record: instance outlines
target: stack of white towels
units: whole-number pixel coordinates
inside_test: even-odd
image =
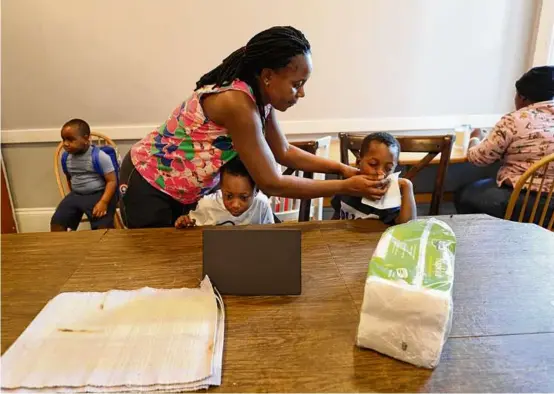
[[[157,391],[177,392],[198,390],[221,384],[221,377],[224,334],[224,309],[222,300],[206,277],[197,289],[160,289],[144,288],[132,291],[113,290],[103,293],[62,293],[50,301],[24,332],[2,357],[2,392],[153,392]]]

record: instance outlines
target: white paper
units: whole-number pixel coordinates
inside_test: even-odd
[[[386,194],[379,200],[373,201],[363,197],[362,202],[364,204],[381,210],[395,208],[401,206],[401,196],[400,189],[398,181],[400,173],[401,172],[397,172],[392,174],[387,177],[390,181],[390,185]]]
[[[206,277],[198,289],[160,289],[144,288],[132,291],[113,290],[105,293],[63,293],[51,300],[2,358],[2,392],[52,392],[54,388],[59,392],[147,392],[161,390],[167,392],[206,389],[211,385],[219,385],[221,381],[224,323],[224,312],[222,300]]]

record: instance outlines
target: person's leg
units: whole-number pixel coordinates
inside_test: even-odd
[[[82,208],[89,220],[90,224],[92,230],[114,228],[114,217],[116,205],[116,197],[114,196],[108,206],[106,215],[99,217],[94,217],[92,213],[95,206],[101,198],[103,194],[103,190],[89,195],[83,196],[84,198],[81,200]]]
[[[529,194],[528,200],[525,206],[522,222],[530,222],[533,209],[538,197],[540,197],[535,214],[532,222],[538,225],[543,212],[546,208],[545,222],[548,223],[549,218],[554,214],[554,199],[551,200],[547,208],[546,205],[547,196],[545,192],[540,196],[535,192],[531,191]],[[510,220],[514,221],[518,221],[524,205],[527,190],[523,189],[520,193],[517,200]]]
[[[456,192],[455,199],[455,205],[458,214],[470,214],[483,213],[500,218],[504,218],[507,205],[511,195],[512,189],[508,187],[498,187],[494,179],[483,179],[465,186]]]
[[[51,219],[50,228],[52,232],[67,231],[67,228],[76,231],[82,217],[83,213],[79,206],[79,196],[73,192],[70,192],[60,203]]]
[[[122,163],[120,175],[120,187],[121,195],[120,202],[121,214],[125,225],[129,228],[149,228],[170,227],[174,227],[173,212],[173,198],[150,185],[136,170],[133,165],[130,158],[130,154],[127,154]]]

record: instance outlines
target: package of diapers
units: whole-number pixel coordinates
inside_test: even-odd
[[[426,368],[435,368],[439,361],[442,349],[450,331],[453,305],[452,294],[456,238],[450,227],[441,221],[432,218],[416,220],[389,228],[384,232],[370,261],[357,336],[357,346],[368,348],[409,363]]]

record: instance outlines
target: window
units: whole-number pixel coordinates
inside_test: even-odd
[[[539,66],[547,64],[550,65],[554,65],[554,0],[543,0],[539,10],[535,47],[535,51],[533,57],[533,66]]]

